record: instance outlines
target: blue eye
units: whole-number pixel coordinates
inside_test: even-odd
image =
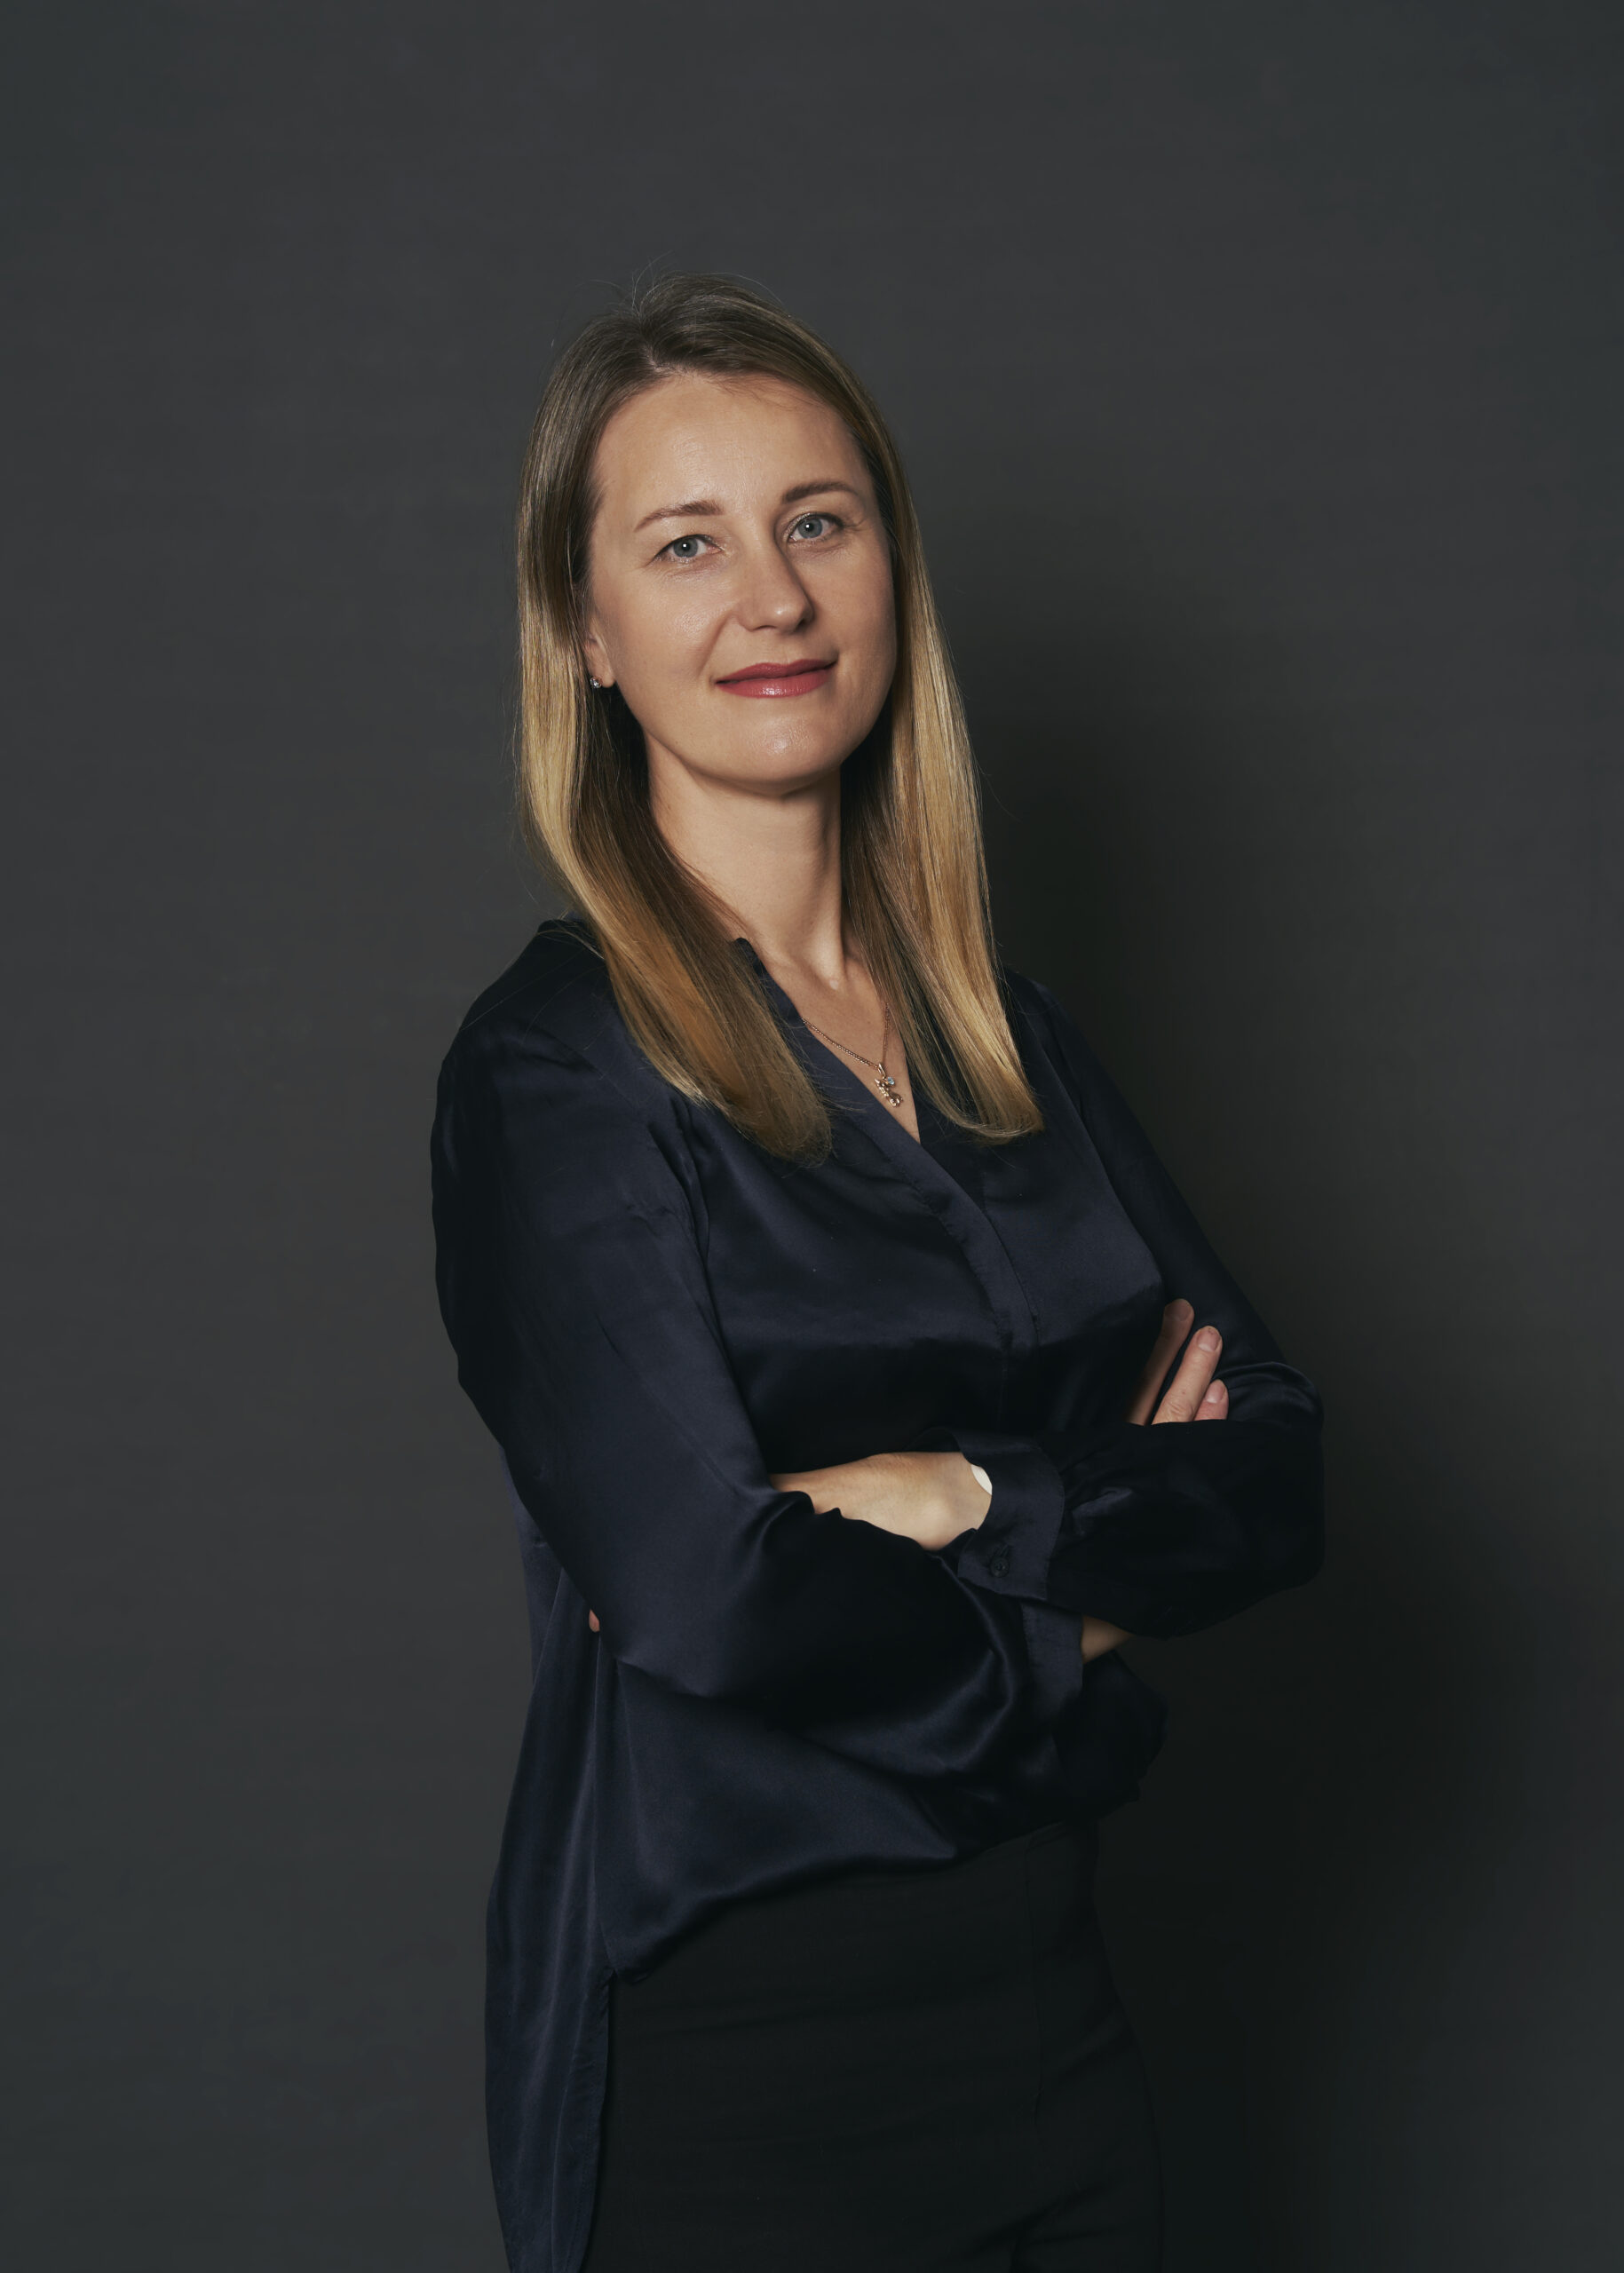
[[[709,540],[696,535],[689,535],[673,541],[664,549],[672,558],[686,561],[701,558],[701,550]]]
[[[813,541],[826,535],[840,525],[835,516],[822,513],[803,515],[793,524],[789,534],[792,541]]]

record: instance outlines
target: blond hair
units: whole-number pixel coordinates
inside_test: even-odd
[[[842,769],[842,867],[846,919],[901,1036],[914,1081],[947,1118],[985,1142],[1000,1143],[1042,1126],[1011,1034],[993,951],[976,772],[900,458],[877,408],[856,376],[820,338],[757,289],[722,276],[668,276],[591,321],[559,358],[544,389],[525,459],[518,528],[521,691],[519,782],[522,824],[531,849],[593,933],[628,1030],[657,1071],[683,1094],[715,1107],[773,1154],[817,1159],[829,1148],[829,1106],[788,1043],[752,969],[733,948],[717,902],[666,844],[651,814],[643,736],[617,689],[594,695],[585,685],[582,644],[598,445],[608,421],[625,402],[677,371],[779,378],[828,405],[853,437],[873,480],[891,554],[898,636],[896,676],[877,725]]]

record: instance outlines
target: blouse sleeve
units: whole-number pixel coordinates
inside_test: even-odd
[[[1113,1190],[1156,1262],[1168,1299],[1187,1298],[1200,1325],[1215,1324],[1224,1338],[1219,1373],[1231,1395],[1225,1421],[1136,1426],[1126,1422],[1023,1437],[955,1431],[957,1446],[986,1468],[994,1489],[987,1520],[954,1551],[959,1573],[982,1587],[1102,1617],[1136,1634],[1166,1638],[1200,1629],[1314,1575],[1323,1557],[1323,1501],[1319,1398],[1311,1381],[1286,1363],[1268,1331],[1219,1261],[1120,1094],[1048,990],[1023,979],[1019,986],[1040,1041],[1070,1093]]]
[[[517,1492],[618,1659],[674,1690],[759,1713],[864,1762],[917,1779],[978,1778],[1007,1768],[1010,1746],[1034,1743],[1034,1684],[1022,1605],[963,1581],[939,1556],[772,1485],[726,1358],[685,1185],[638,1111],[589,1062],[544,1032],[463,1032],[443,1072],[433,1146],[440,1298],[464,1387],[503,1451]]]

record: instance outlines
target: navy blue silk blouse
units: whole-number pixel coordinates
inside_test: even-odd
[[[725,1903],[844,1869],[940,1865],[1065,1816],[1094,1817],[1132,1796],[1161,1738],[1162,1705],[1116,1653],[1082,1664],[1082,1612],[1158,1637],[1189,1633],[1314,1573],[1322,1551],[1319,1403],[1223,1269],[1113,1086],[1047,989],[1008,973],[1012,1024],[1046,1126],[1002,1147],[975,1146],[917,1100],[923,1141],[811,1033],[757,960],[757,977],[834,1111],[833,1152],[817,1166],[783,1162],[661,1080],[629,1038],[588,933],[550,923],[470,1012],[444,1065],[432,1150],[440,1302],[464,1386],[502,1449],[519,1520],[531,1625],[535,1686],[489,1911],[488,2116],[498,2205],[514,2273],[577,2273],[592,2214],[612,1977],[644,1973],[687,1930]],[[899,1449],[957,1447],[989,1471],[994,1496],[984,1525],[939,1554],[772,1486],[768,1477]],[[1182,1295],[1224,1333],[1224,1422],[1136,1428],[1121,1417],[1168,1300]]]

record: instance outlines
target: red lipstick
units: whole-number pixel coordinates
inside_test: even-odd
[[[826,684],[834,666],[834,660],[798,659],[789,662],[754,664],[716,682],[717,685],[733,693],[755,698],[773,698],[805,694]]]

